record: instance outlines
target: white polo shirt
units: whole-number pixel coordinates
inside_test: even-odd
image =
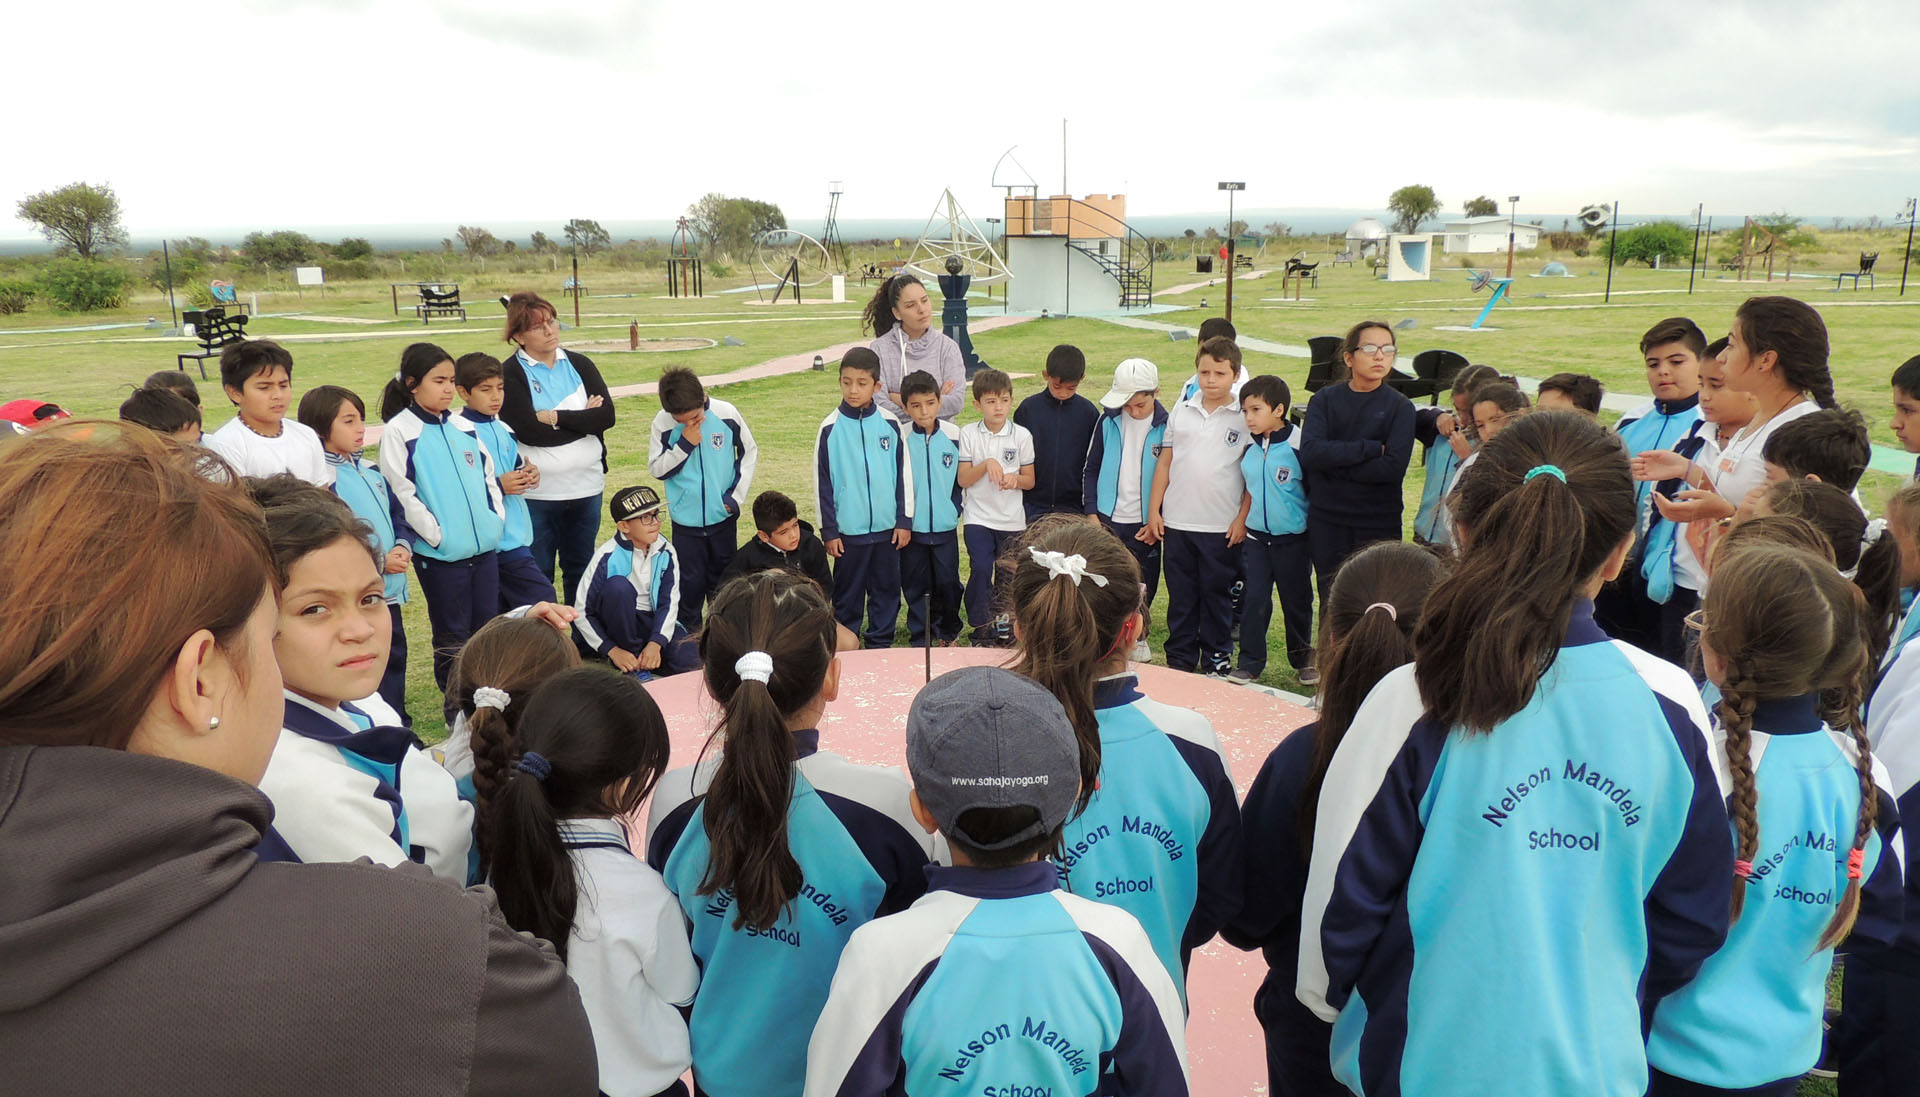
[[[1171,461],[1168,486],[1161,503],[1161,516],[1166,526],[1188,532],[1225,533],[1237,515],[1246,489],[1238,466],[1251,437],[1237,396],[1208,414],[1202,407],[1203,397],[1197,394],[1172,408],[1163,441],[1166,452],[1162,459]]]
[[[237,417],[203,438],[205,446],[226,460],[242,477],[267,477],[282,473],[290,473],[307,482],[331,489],[333,477],[320,440],[315,432],[293,419],[282,419],[280,435],[270,438],[256,433]]]
[[[1032,434],[1009,417],[999,432],[989,431],[983,421],[975,421],[961,428],[958,446],[961,458],[970,463],[996,461],[1005,471],[1017,473],[1021,467],[1035,464],[1035,452]],[[1001,488],[987,475],[962,490],[966,524],[1002,531],[1018,531],[1026,528],[1023,490]]]
[[[567,971],[578,987],[592,1032],[598,1059],[600,1091],[610,1097],[651,1097],[670,1086],[692,1064],[687,1024],[676,1007],[692,1003],[700,979],[681,909],[657,871],[630,851],[627,830],[615,819],[563,819],[558,826],[578,873],[579,891],[573,930],[568,941]]]

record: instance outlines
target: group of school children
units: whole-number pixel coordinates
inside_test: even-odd
[[[416,862],[453,883],[490,882],[507,924],[550,943],[577,989],[606,1095],[705,1094],[1185,1094],[1189,959],[1217,934],[1269,962],[1256,1000],[1275,1094],[1787,1094],[1827,1051],[1848,1094],[1908,1094],[1920,1076],[1920,906],[1908,901],[1899,810],[1920,811],[1920,614],[1900,602],[1920,580],[1920,487],[1909,483],[1871,524],[1850,493],[1869,460],[1860,417],[1834,408],[1824,324],[1798,300],[1750,299],[1717,352],[1689,320],[1663,321],[1642,340],[1653,403],[1602,428],[1597,383],[1569,373],[1543,383],[1539,408],[1491,369],[1461,374],[1448,412],[1419,412],[1391,386],[1393,331],[1369,321],[1346,337],[1348,379],[1314,394],[1297,429],[1279,377],[1243,377],[1232,338],[1204,331],[1190,388],[1169,412],[1150,362],[1123,362],[1103,413],[1074,394],[1085,359],[1058,347],[1040,393],[1013,411],[1007,376],[983,370],[971,382],[981,421],[954,429],[964,375],[932,326],[924,286],[895,277],[870,305],[876,346],[849,351],[816,450],[821,561],[785,497],[755,500],[756,539],[737,553],[731,535],[756,459],[743,418],[683,370],[663,376],[649,459],[677,522],[668,542],[651,486],[614,493],[616,536],[591,559],[570,609],[545,585],[515,586],[513,498],[539,477],[497,422],[499,362],[416,343],[384,396],[380,468],[359,460],[364,405],[345,390],[314,389],[289,420],[291,358],[270,342],[229,348],[221,378],[242,417],[207,439],[222,465],[196,464],[204,493],[245,491],[265,518],[282,728],[256,783],[273,803],[254,850],[260,862]],[[1318,671],[1317,721],[1280,739],[1239,804],[1224,751],[1205,717],[1149,699],[1131,669],[1161,563],[1171,588],[1169,665],[1223,673],[1240,584],[1243,678],[1261,671],[1272,587],[1281,597],[1290,662]],[[916,644],[958,637],[956,528],[963,514],[973,580],[964,596],[975,643],[1013,645],[1010,668],[969,668],[929,683],[907,714],[906,774],[841,759],[817,728],[839,691],[844,630],[889,644],[903,591]],[[396,613],[408,565],[422,577],[454,737],[425,753],[380,696],[405,656]],[[697,669],[719,710],[718,729],[698,764],[669,772],[666,721],[638,678]],[[1401,541],[1400,490],[1415,438],[1427,442],[1428,487],[1410,544]],[[1896,432],[1920,453],[1920,357],[1895,372]],[[4,470],[83,443],[55,431],[0,449]],[[1842,1008],[1822,1039],[1834,951],[1846,953]],[[1319,573],[1321,642],[1308,639],[1314,573]],[[576,637],[622,672],[584,665]],[[649,803],[644,843],[626,826]]]

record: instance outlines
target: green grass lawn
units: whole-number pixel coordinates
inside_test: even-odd
[[[1438,271],[1431,282],[1390,284],[1372,279],[1364,267],[1328,269],[1302,302],[1281,301],[1278,274],[1236,284],[1234,320],[1244,334],[1302,347],[1309,336],[1341,333],[1361,318],[1416,322],[1398,335],[1404,361],[1429,346],[1459,350],[1471,359],[1535,378],[1564,370],[1593,373],[1618,393],[1644,393],[1638,335],[1663,316],[1692,315],[1711,336],[1724,332],[1739,301],[1752,294],[1790,291],[1821,308],[1832,332],[1834,373],[1842,401],[1867,413],[1876,441],[1889,445],[1887,375],[1920,348],[1920,289],[1896,297],[1897,275],[1874,290],[1834,292],[1831,281],[1738,285],[1703,276],[1688,296],[1685,271],[1616,270],[1612,305],[1602,304],[1603,266],[1576,260],[1572,279],[1516,279],[1512,305],[1502,304],[1489,323],[1500,330],[1475,333],[1436,331],[1437,324],[1468,325],[1483,303],[1457,268]],[[562,334],[563,342],[621,340],[636,322],[643,338],[739,338],[745,345],[666,353],[589,352],[613,387],[648,381],[669,365],[687,365],[708,377],[772,358],[859,339],[861,286],[848,286],[849,304],[755,305],[755,294],[713,292],[747,283],[746,277],[709,278],[707,299],[667,300],[658,273],[598,271],[583,275],[594,294],[580,301],[581,325]],[[250,335],[286,338],[296,361],[295,390],[326,383],[346,385],[374,405],[407,342],[429,339],[456,355],[475,350],[503,352],[497,294],[530,285],[549,294],[570,326],[574,302],[558,294],[560,272],[463,280],[470,319],[423,326],[409,315],[395,318],[385,282],[331,287],[324,294],[263,291]],[[81,415],[111,416],[130,387],[192,345],[139,327],[103,331],[48,332],[41,329],[167,319],[166,302],[149,292],[121,310],[76,316],[38,310],[0,318],[0,400],[26,396],[53,400]],[[1029,322],[975,336],[978,353],[999,369],[1036,376],[1016,382],[1016,400],[1037,390],[1046,353],[1059,342],[1081,346],[1090,362],[1082,393],[1097,399],[1121,358],[1144,356],[1161,366],[1164,397],[1191,373],[1195,343],[1086,316]],[[742,408],[762,447],[756,490],[777,489],[794,496],[811,520],[811,446],[818,422],[838,401],[835,374],[806,372],[726,387],[720,394]],[[617,399],[618,426],[609,436],[609,489],[647,481],[645,427],[659,406],[651,396]],[[410,648],[409,704],[429,740],[442,735],[428,660],[427,620],[416,589],[407,613]],[[1201,286],[1161,301],[1186,307],[1151,319],[1190,326],[1223,308],[1222,286]],[[1250,371],[1279,373],[1300,393],[1306,359],[1249,352]],[[232,417],[216,381],[200,386],[209,431]],[[1167,262],[1155,271],[1161,288],[1208,280],[1185,262]],[[1873,473],[1862,495],[1877,508],[1896,478]],[[1284,659],[1270,660],[1266,683],[1300,689]],[[1423,483],[1417,452],[1405,487],[1410,520]],[[975,317],[999,315],[1000,304],[974,298]],[[331,323],[310,317],[344,317],[379,323]],[[1537,269],[1542,260],[1522,259],[1515,273]],[[1151,638],[1157,653],[1165,636],[1160,623]],[[1277,615],[1269,647],[1281,648]],[[1165,621],[1164,592],[1154,618]]]

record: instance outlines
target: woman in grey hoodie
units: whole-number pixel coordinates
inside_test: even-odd
[[[506,927],[486,889],[464,891],[413,865],[265,863],[256,852],[272,816],[269,802],[256,788],[276,740],[282,700],[273,644],[277,599],[262,517],[237,484],[204,480],[183,448],[128,424],[73,422],[0,446],[0,791],[0,1052],[9,1095],[159,1094],[230,1095],[595,1093],[597,1064],[578,994],[549,946]]]

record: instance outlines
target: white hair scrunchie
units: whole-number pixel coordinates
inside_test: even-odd
[[[742,681],[757,681],[764,684],[769,682],[774,669],[774,664],[769,654],[761,651],[748,651],[740,656],[733,666],[738,678]]]
[[[1049,580],[1063,576],[1069,577],[1077,588],[1083,579],[1091,579],[1097,587],[1105,587],[1108,583],[1106,576],[1086,571],[1087,560],[1081,554],[1067,555],[1057,551],[1044,551],[1030,546],[1029,551],[1034,560],[1048,570]]]
[[[1861,544],[1863,552],[1877,545],[1888,526],[1886,518],[1875,518],[1869,522],[1862,536]]]
[[[473,694],[473,703],[476,710],[484,708],[488,708],[503,712],[509,706],[511,699],[508,692],[497,688],[483,686],[476,689]]]
[[[1392,604],[1384,602],[1376,602],[1368,606],[1363,612],[1363,616],[1367,613],[1369,613],[1376,609],[1381,609],[1385,610],[1390,619],[1397,622],[1397,610]]]

